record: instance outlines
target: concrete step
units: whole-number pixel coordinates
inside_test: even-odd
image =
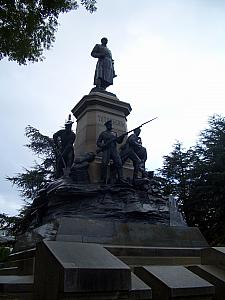
[[[105,292],[88,292],[88,291],[84,293],[65,293],[65,292],[60,294],[59,297],[60,300],[85,300],[89,299],[94,300],[109,300],[113,299],[118,300],[148,300],[152,299],[152,293],[151,288],[147,285],[133,273],[131,273],[131,289],[128,291],[121,291],[111,292],[113,291],[108,292],[104,291]]]
[[[152,288],[153,300],[169,300],[176,299],[209,300],[213,299],[215,293],[215,289],[213,285],[190,271],[182,266],[147,266],[143,267],[136,267],[134,270],[135,274],[149,286]]]
[[[22,293],[9,293],[3,294],[5,295],[0,294],[0,299],[5,300],[33,300],[34,298],[33,299],[33,294],[30,292],[26,292]]]
[[[225,298],[225,272],[224,270],[212,265],[197,265],[193,266],[188,266],[187,268],[202,278],[206,280],[215,286],[216,298],[214,299],[220,300],[224,300]]]
[[[2,273],[2,269],[7,268],[11,268],[15,267],[18,269],[16,274],[15,272],[14,275],[32,275],[34,271],[34,264],[35,258],[28,258],[26,259],[17,260],[13,261],[11,260],[4,262],[3,267],[4,268],[0,268],[0,276]]]
[[[119,291],[126,293],[131,289],[131,271],[129,267],[100,245],[88,243],[82,243],[55,241],[43,241],[37,245],[37,251],[35,261],[34,284],[34,293],[41,299],[49,300],[56,299],[63,296],[63,293],[69,294],[82,293],[85,295],[85,293],[115,293]]]
[[[199,264],[202,262],[201,261],[200,257],[153,257],[135,256],[118,256],[119,259],[130,266],[131,267],[137,266],[154,265],[193,265]]]
[[[0,278],[0,295],[4,294],[13,293],[31,293],[33,288],[33,276],[27,275],[28,276],[23,276],[11,275],[5,276],[1,275]]]
[[[225,270],[225,247],[214,247],[210,248],[206,248],[201,250],[201,264],[206,265],[215,265]]]
[[[131,289],[129,292],[129,299],[133,300],[138,299],[138,300],[142,300],[147,299],[145,300],[152,299],[152,291],[150,287],[134,274],[132,272],[131,274]]]
[[[110,245],[103,246],[114,255],[130,266],[157,265],[181,265],[200,264],[201,260],[200,256],[201,254],[201,248],[185,248],[149,247],[122,246],[116,245],[118,246]]]
[[[8,261],[13,261],[18,260],[31,258],[35,257],[36,248],[32,248],[30,249],[11,253],[8,258]]]
[[[182,256],[187,257],[200,257],[202,248],[190,248],[168,247],[152,247],[136,246],[132,246],[110,245],[104,245],[104,248],[111,252],[113,255],[118,256],[137,256],[166,257],[171,257],[175,256],[182,257]]]
[[[18,267],[3,267],[5,268],[1,268],[0,271],[0,275],[18,275]]]

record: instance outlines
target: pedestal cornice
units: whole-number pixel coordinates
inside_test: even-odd
[[[132,109],[129,103],[121,101],[117,98],[113,96],[103,94],[98,92],[94,92],[84,96],[75,106],[72,110],[73,115],[77,118],[77,121],[88,109],[90,110],[93,106],[97,107],[96,106],[108,108],[118,111],[122,112],[125,116],[129,115]]]

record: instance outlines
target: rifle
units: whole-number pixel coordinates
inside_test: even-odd
[[[139,126],[125,133],[126,135],[135,130],[142,127],[144,125],[158,118],[159,117],[156,117],[152,119],[143,123]]]
[[[117,137],[113,139],[112,139],[105,144],[100,148],[99,147],[96,151],[96,155],[97,154],[101,152],[105,149],[107,149],[109,145],[113,142],[114,142],[118,139],[124,137],[135,130],[142,127],[144,125],[158,118],[159,117],[156,117],[152,119],[143,123],[137,127],[131,130],[124,133],[118,137]]]

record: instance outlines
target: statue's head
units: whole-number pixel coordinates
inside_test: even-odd
[[[139,126],[138,128],[134,129],[134,134],[137,136],[139,136],[141,132],[141,130]]]
[[[104,125],[106,126],[107,130],[111,130],[112,128],[112,120],[108,120],[107,123],[106,121]]]
[[[104,36],[101,40],[102,45],[105,46],[107,45],[108,41],[109,40],[105,37]]]

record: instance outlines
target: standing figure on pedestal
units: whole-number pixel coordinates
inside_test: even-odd
[[[129,136],[125,144],[121,148],[120,156],[121,156],[122,163],[124,164],[127,159],[131,159],[134,167],[133,180],[138,179],[138,175],[139,171],[142,173],[142,177],[144,177],[145,169],[145,163],[147,159],[147,153],[146,148],[142,146],[142,142],[140,137],[139,136],[141,131],[140,127],[134,129],[133,134]]]
[[[114,61],[113,61],[111,52],[107,47],[107,42],[108,42],[107,38],[103,37],[101,40],[101,44],[96,44],[91,53],[91,57],[98,58],[98,61],[96,67],[94,81],[94,85],[96,85],[96,88],[100,89],[105,90],[108,86],[113,84],[113,78],[116,77],[114,69]]]
[[[123,182],[122,162],[117,150],[117,143],[120,144],[122,143],[125,136],[126,135],[122,135],[118,137],[117,138],[117,133],[112,131],[112,120],[108,120],[104,125],[106,126],[106,130],[102,132],[99,136],[97,142],[97,146],[101,149],[97,153],[101,151],[103,152],[102,157],[101,174],[101,178],[104,183],[107,183],[107,169],[110,159],[112,159],[117,173],[118,178],[118,182]]]
[[[70,169],[74,161],[74,149],[73,145],[76,137],[75,133],[72,130],[72,126],[73,122],[71,120],[71,115],[69,115],[69,119],[68,120],[65,124],[65,129],[60,130],[56,132],[53,136],[53,139],[55,143],[57,151],[56,172],[56,178],[61,178],[64,174],[64,169]]]

